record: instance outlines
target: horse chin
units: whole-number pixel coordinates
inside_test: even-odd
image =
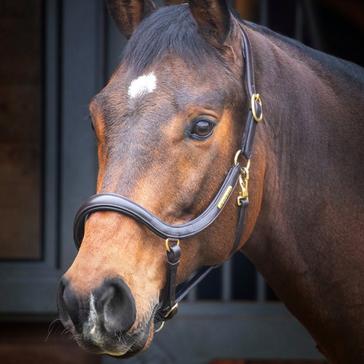
[[[149,335],[145,335],[144,339],[136,343],[127,351],[123,354],[118,353],[112,354],[114,353],[106,353],[107,355],[118,358],[122,359],[126,359],[132,357],[137,354],[141,352],[146,351],[149,347],[150,346],[154,336],[153,331],[154,330],[150,330]]]
[[[91,332],[84,332],[82,336],[78,335],[74,335],[77,342],[81,347],[87,351],[98,354],[103,354],[119,358],[128,358],[133,356],[140,352],[145,351],[151,344],[154,334],[154,325],[152,321],[145,325],[143,330],[139,330],[133,334],[128,334],[128,337],[116,336],[110,337]]]
[[[114,357],[120,358],[124,358],[126,359],[134,356],[135,355],[148,349],[151,344],[151,343],[153,339],[154,335],[153,327],[151,330],[150,327],[154,325],[148,325],[148,326],[145,333],[141,338],[134,342],[134,343],[126,352],[122,353],[105,353],[107,354]]]

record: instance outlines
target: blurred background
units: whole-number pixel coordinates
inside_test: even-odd
[[[74,214],[82,200],[94,192],[97,169],[95,142],[88,120],[88,101],[105,83],[119,61],[125,40],[119,34],[107,13],[102,0],[0,0],[0,275],[0,363],[105,364],[117,363],[112,358],[89,355],[79,349],[56,320],[56,299],[57,281],[76,255],[72,240],[72,222]],[[244,255],[237,254],[232,260],[213,272],[186,300],[179,313],[156,338],[150,350],[127,363],[239,364],[278,363],[296,364],[321,363],[322,359],[304,328],[290,315]],[[236,0],[231,3],[244,18],[266,25],[276,31],[297,39],[310,46],[363,65],[364,3],[360,0]]]

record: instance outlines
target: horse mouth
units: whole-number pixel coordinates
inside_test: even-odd
[[[123,335],[123,334],[116,332],[113,334],[107,334],[94,328],[90,328],[85,325],[84,326],[81,334],[77,333],[75,329],[70,329],[77,344],[85,350],[95,354],[102,354],[120,358],[128,358],[133,356],[142,351],[146,350],[149,346],[153,338],[153,319],[148,324],[144,325],[143,329],[139,329],[134,332]]]
[[[146,349],[147,343],[151,341],[150,334],[147,329],[146,331],[137,334],[129,337],[125,339],[118,335],[112,337],[102,336],[91,336],[87,333],[80,335],[75,334],[74,337],[79,346],[85,350],[94,354],[103,354],[108,355],[114,357],[124,358],[130,357]]]
[[[71,334],[78,345],[85,350],[94,354],[103,354],[120,358],[127,358],[147,349],[150,345],[154,336],[154,322],[158,304],[153,305],[154,307],[149,314],[143,315],[145,317],[137,319],[128,331],[119,330],[117,325],[113,325],[112,317],[107,317],[104,312],[99,313],[95,309],[94,311],[84,303],[84,311],[80,310],[68,312],[64,307],[63,301],[60,300],[58,304],[59,314],[60,319],[67,332]]]

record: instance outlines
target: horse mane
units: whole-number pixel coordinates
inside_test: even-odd
[[[133,34],[125,47],[123,54],[123,61],[138,74],[142,73],[149,66],[157,62],[167,54],[173,54],[180,58],[188,64],[193,65],[200,65],[209,59],[219,63],[227,69],[228,68],[218,50],[209,44],[199,33],[195,22],[187,4],[181,4],[162,7],[143,20]]]
[[[229,68],[218,49],[209,44],[200,34],[187,4],[163,6],[143,20],[132,35],[123,52],[123,61],[137,74],[141,74],[146,68],[159,61],[167,54],[173,54],[192,66],[201,66],[205,61],[215,62],[229,73]],[[327,54],[307,46],[295,40],[282,35],[260,25],[250,22],[240,20],[237,14],[233,11],[233,17],[244,25],[268,38],[277,46],[286,50],[299,60],[311,63],[322,75],[333,74],[356,85],[360,88],[364,87],[364,68],[345,60]]]
[[[351,62],[328,54],[310,47],[294,39],[285,36],[273,31],[267,27],[250,22],[244,21],[244,24],[253,30],[258,32],[271,40],[276,45],[282,48],[293,50],[297,54],[297,59],[301,60],[305,59],[312,63],[318,64],[331,73],[340,77],[348,80],[357,84],[361,84],[364,88],[364,68]]]

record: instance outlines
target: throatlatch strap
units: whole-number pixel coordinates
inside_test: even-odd
[[[219,266],[206,266],[204,267],[203,267],[199,270],[189,279],[188,280],[177,287],[176,300],[177,303],[181,302],[193,288],[199,284],[205,277],[210,271],[218,267]]]

